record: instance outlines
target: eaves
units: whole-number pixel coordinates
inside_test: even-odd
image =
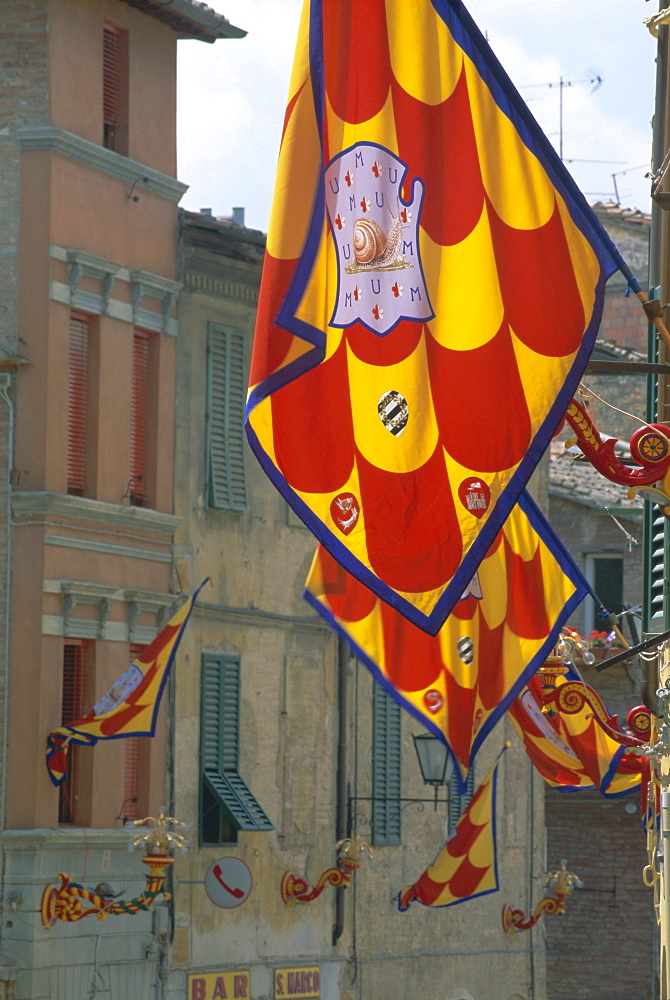
[[[219,39],[244,38],[248,32],[233,25],[229,21],[206,4],[192,0],[119,0],[170,26],[182,38],[190,38],[212,43]]]

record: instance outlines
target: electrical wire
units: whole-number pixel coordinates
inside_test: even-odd
[[[610,403],[599,395],[582,381],[579,386],[580,392],[583,396],[592,396],[597,399],[605,406],[637,422],[642,426],[647,426],[649,422],[629,412],[619,408]],[[660,436],[664,436],[659,432]]]

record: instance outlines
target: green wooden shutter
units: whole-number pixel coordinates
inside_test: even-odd
[[[239,736],[240,667],[239,661],[225,656],[222,661],[222,670],[221,734],[221,769],[226,772],[238,770]]]
[[[373,690],[373,745],[372,768],[372,842],[376,845],[396,845],[401,843],[401,710],[399,705],[376,683]]]
[[[458,792],[455,777],[449,788],[449,803],[448,807],[449,823],[449,830],[450,836],[455,829],[457,824],[468,805],[474,793],[474,772],[472,768],[467,777],[465,790],[462,794]]]
[[[240,664],[236,657],[204,654],[202,664],[201,747],[201,831],[203,824],[202,809],[205,789],[237,830],[272,830],[273,825],[238,772],[239,736]]]
[[[207,422],[207,472],[208,502],[210,507],[234,510],[245,510],[247,503],[245,463],[244,413],[246,376],[244,334],[238,330],[210,325],[208,343]]]
[[[644,536],[645,540],[644,567],[643,629],[647,632],[660,632],[669,629],[670,609],[666,594],[667,587],[665,570],[670,554],[670,541],[668,531],[668,522],[658,505],[651,503],[645,503],[644,518]],[[647,375],[647,419],[651,422],[658,422],[658,375]],[[658,362],[658,345],[655,327],[649,322],[649,340],[648,357],[651,362]],[[659,299],[660,288],[654,287],[649,294],[650,299]]]
[[[222,678],[221,663],[218,657],[203,656],[203,663],[202,702],[201,707],[201,760],[204,770],[221,771],[221,750],[220,727],[222,691]]]

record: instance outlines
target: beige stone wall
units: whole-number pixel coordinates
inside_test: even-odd
[[[248,510],[238,513],[208,510],[205,500],[206,345],[208,324],[218,323],[244,331],[250,350],[259,267],[257,235],[241,229],[236,247],[230,226],[203,218],[204,226],[185,227],[185,267],[177,373],[176,512],[184,518],[177,535],[176,586],[186,591],[211,575],[182,646],[175,686],[175,811],[193,825],[195,846],[198,816],[200,665],[202,651],[237,653],[242,664],[240,773],[274,823],[275,831],[240,833],[236,846],[194,848],[176,867],[175,928],[166,996],[182,999],[188,974],[250,968],[253,1000],[273,997],[273,971],[289,967],[320,966],[322,1000],[403,1000],[415,994],[430,1000],[545,1000],[543,931],[506,937],[500,921],[504,902],[530,911],[541,896],[544,859],[543,797],[522,750],[516,744],[504,757],[499,770],[498,833],[500,892],[457,906],[434,911],[415,903],[405,914],[398,911],[395,897],[431,863],[445,840],[446,805],[432,806],[433,789],[423,785],[411,738],[422,727],[403,717],[402,796],[429,801],[407,805],[402,814],[402,845],[376,848],[373,862],[364,862],[344,896],[342,935],[332,944],[338,894],[330,887],[310,905],[285,907],[279,893],[283,872],[292,871],[312,884],[335,861],[338,712],[338,652],[336,639],[299,598],[315,544],[247,451]],[[350,659],[346,667],[346,784],[358,833],[370,837],[372,681],[365,667]],[[249,899],[236,910],[217,909],[205,894],[203,882],[210,864],[228,854],[245,860],[255,881]],[[476,765],[477,780],[484,778],[507,733],[502,723],[490,738]]]

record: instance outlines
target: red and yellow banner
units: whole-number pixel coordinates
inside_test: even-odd
[[[452,836],[443,847],[432,865],[427,868],[415,883],[404,888],[398,898],[398,908],[404,912],[414,900],[426,906],[440,907],[453,905],[498,890],[498,881],[496,847],[496,799],[497,769],[502,755],[500,755],[486,778],[478,788],[461,817]]]
[[[247,414],[248,438],[267,474],[332,556],[371,590],[433,636],[464,591],[519,496],[576,389],[597,333],[606,278],[624,263],[528,111],[459,0],[306,0],[290,87],[258,311]]]
[[[93,746],[100,740],[115,739],[134,736],[153,736],[162,695],[183,633],[198,595],[209,577],[182,606],[151,643],[127,669],[114,685],[96,704],[86,717],[63,726],[51,732],[47,738],[46,763],[51,780],[56,787],[63,782],[67,771],[67,755],[70,744]]]
[[[548,705],[549,711],[543,711],[543,695],[542,678],[537,674],[531,678],[526,688],[510,706],[510,715],[531,761],[548,784],[565,791],[596,789],[606,796],[622,796],[639,789],[642,781],[648,781],[649,759],[632,751],[630,747],[612,737],[598,724],[593,707],[587,701],[578,712],[569,714]],[[570,673],[556,679],[557,689],[567,683],[574,683],[578,675]],[[585,685],[585,691],[598,700],[598,695]]]
[[[582,577],[530,498],[525,492],[487,553],[473,578],[436,638],[426,634],[381,600],[343,569],[322,546],[318,550],[306,584],[304,597],[347,641],[377,679],[414,717],[448,744],[462,786],[478,748],[521,689],[551,651],[561,627],[586,593]]]

